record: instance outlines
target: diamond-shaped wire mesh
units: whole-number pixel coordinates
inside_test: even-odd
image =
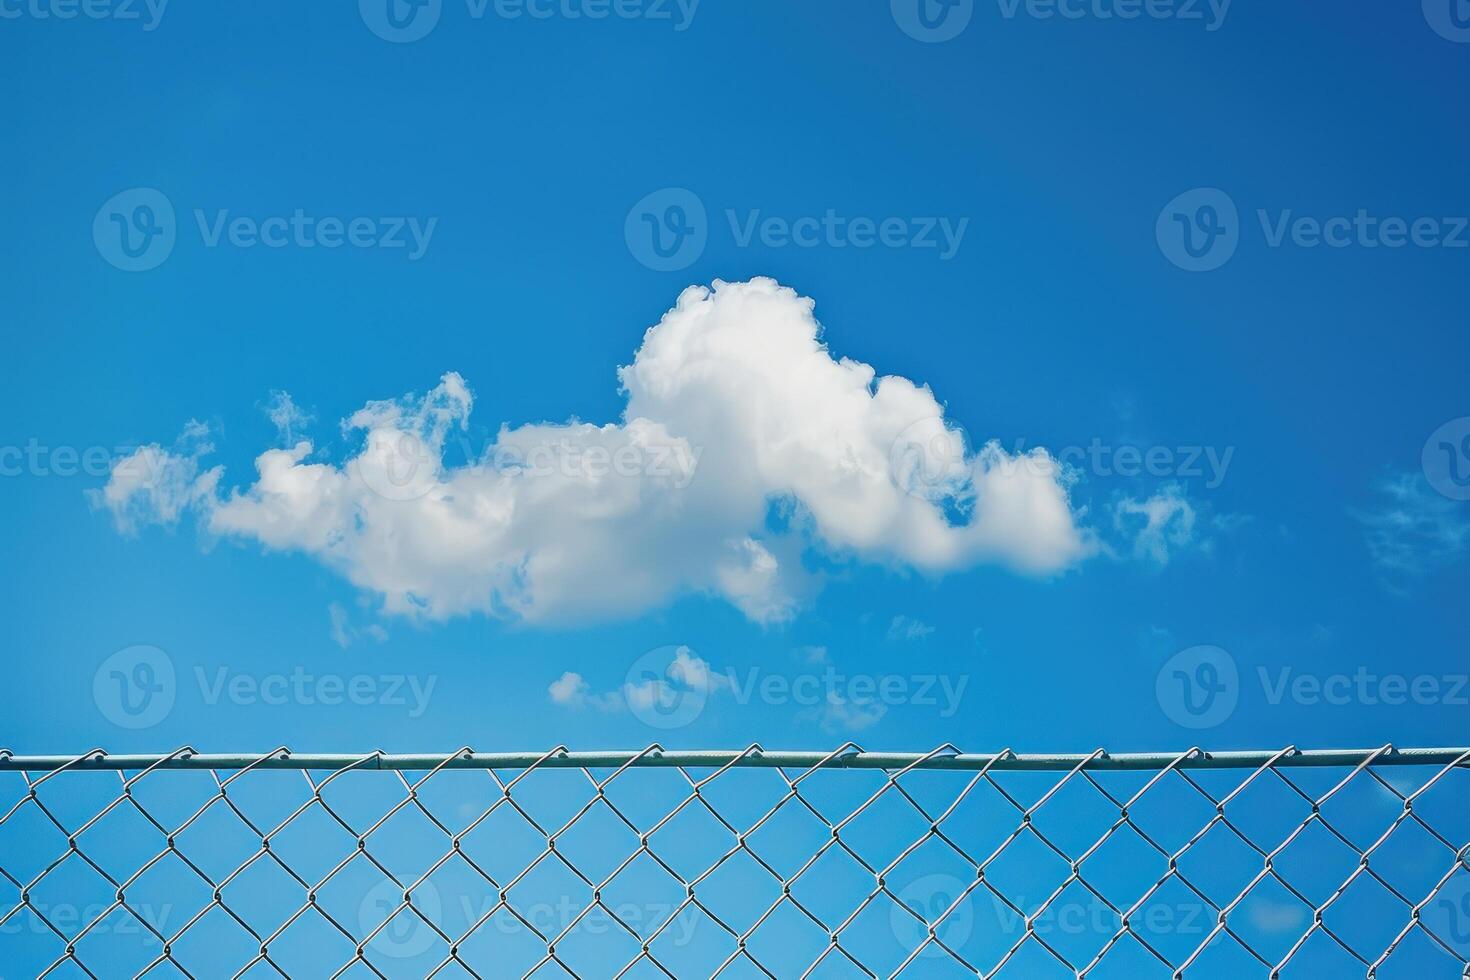
[[[1470,751],[1454,749],[1127,755],[965,755],[948,746],[920,755],[868,754],[850,744],[830,753],[662,751],[592,753],[304,756],[283,749],[257,756],[202,756],[186,748],[166,756],[21,757],[0,750],[0,976],[732,977],[1464,977],[1470,970]]]

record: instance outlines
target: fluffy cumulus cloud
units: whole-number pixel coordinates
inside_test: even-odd
[[[126,530],[146,520],[168,524],[193,511],[211,535],[314,556],[381,600],[386,611],[439,618],[476,611],[534,622],[629,616],[689,593],[716,595],[764,624],[789,619],[815,585],[803,556],[866,562],[936,574],[988,562],[1043,576],[1068,569],[1095,548],[1071,505],[1062,469],[1041,449],[1013,456],[994,443],[969,448],[928,387],[830,353],[809,300],[767,278],[686,289],[618,374],[627,403],[620,422],[503,426],[478,457],[459,467],[445,463],[446,442],[467,431],[474,399],[465,378],[450,372],[426,395],[369,403],[343,423],[362,448],[342,464],[322,458],[306,438],[260,454],[249,486],[222,490],[219,470],[202,470],[203,439],[169,450],[145,446],[94,497]],[[293,437],[301,416],[280,396],[271,405]]]

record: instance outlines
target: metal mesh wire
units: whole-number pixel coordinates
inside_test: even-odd
[[[920,755],[868,754],[849,744],[830,753],[702,752],[547,753],[539,755],[301,756],[284,749],[256,756],[201,756],[186,748],[166,756],[0,757],[0,976],[559,976],[1470,977],[1470,750],[1380,750],[1075,756],[965,755],[948,746]]]

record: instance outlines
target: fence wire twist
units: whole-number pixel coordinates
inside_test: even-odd
[[[1101,977],[1470,976],[1470,749],[1372,750],[1050,756],[967,755],[950,746],[914,755],[865,753],[851,743],[829,753],[662,751],[520,754],[302,756],[284,748],[253,756],[204,756],[186,748],[164,756],[21,757],[0,749],[0,976],[77,976],[934,976]]]

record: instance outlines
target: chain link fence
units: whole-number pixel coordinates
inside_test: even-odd
[[[521,754],[361,755],[202,756],[186,748],[165,756],[24,757],[0,750],[0,976],[755,977],[1345,977],[1462,978],[1470,955],[1470,749],[1396,749],[1108,755],[963,754],[949,745],[925,754],[867,753],[850,744],[830,753],[662,751]]]

